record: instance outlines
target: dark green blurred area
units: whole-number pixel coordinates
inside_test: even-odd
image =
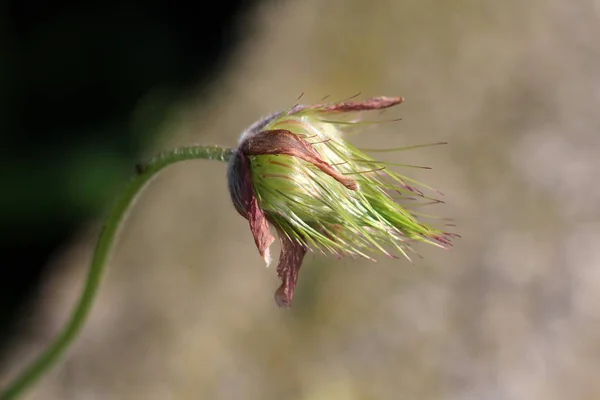
[[[208,82],[224,63],[237,38],[235,25],[236,17],[247,9],[251,1],[220,2],[204,12],[169,2],[153,1],[139,5],[134,2],[94,2],[80,3],[7,1],[0,6],[0,180],[0,220],[2,224],[3,277],[0,281],[0,337],[5,332],[16,309],[33,290],[49,258],[85,222],[97,217],[107,209],[117,192],[131,174],[141,151],[152,143],[166,114],[173,104]]]

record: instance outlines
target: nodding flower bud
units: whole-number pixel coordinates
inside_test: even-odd
[[[371,258],[368,253],[379,252],[394,258],[387,248],[394,248],[408,258],[411,242],[420,241],[447,247],[453,235],[426,225],[398,201],[418,197],[430,199],[413,186],[415,182],[386,168],[386,163],[377,161],[344,140],[342,134],[356,122],[343,119],[357,112],[387,108],[402,103],[401,97],[380,97],[363,101],[313,105],[297,105],[288,110],[271,115],[255,123],[242,134],[239,144],[229,162],[228,182],[231,198],[238,213],[248,220],[258,251],[269,266],[271,260],[269,248],[275,238],[271,233],[269,225],[274,227],[281,242],[281,251],[277,272],[283,283],[275,293],[275,300],[280,307],[290,307],[303,258],[308,250],[316,250],[339,257],[346,256]],[[337,121],[331,120],[334,115],[338,117]]]

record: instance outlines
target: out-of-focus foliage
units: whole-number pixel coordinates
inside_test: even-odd
[[[166,127],[162,147],[198,142],[234,145],[239,132],[262,115],[290,106],[303,91],[306,104],[328,95],[341,99],[360,91],[366,95],[403,95],[407,102],[389,115],[403,121],[369,128],[354,141],[369,147],[392,147],[446,140],[450,146],[385,155],[390,161],[431,165],[434,171],[402,171],[443,191],[448,202],[433,213],[453,216],[463,237],[450,252],[420,247],[423,258],[412,265],[403,260],[338,262],[316,255],[307,257],[290,311],[275,308],[271,293],[278,283],[274,270],[265,269],[247,229],[247,222],[236,214],[227,195],[224,165],[197,162],[176,166],[162,175],[142,197],[124,229],[91,319],[69,357],[31,393],[30,399],[128,398],[151,399],[536,399],[599,399],[600,280],[600,190],[596,180],[600,173],[600,80],[599,3],[591,0],[473,1],[328,1],[310,0],[264,5],[248,21],[248,31],[256,36],[240,49],[222,80],[215,85],[209,101],[188,104]],[[55,262],[65,266],[64,273],[46,285],[34,335],[23,338],[3,376],[37,351],[58,330],[78,294],[93,244],[93,236],[85,235]]]

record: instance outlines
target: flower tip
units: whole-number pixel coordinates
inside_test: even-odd
[[[266,267],[269,267],[272,261],[270,250],[271,249],[267,248],[262,255],[264,261],[266,265]]]
[[[390,97],[386,96],[382,96],[380,97],[376,97],[366,101],[365,103],[370,103],[372,109],[379,109],[388,108],[402,103],[405,101],[404,97],[398,96],[394,96]]]
[[[389,101],[394,104],[392,105],[397,105],[403,103],[405,100],[405,98],[401,96],[389,97],[385,97],[385,96],[381,98]]]
[[[290,308],[291,304],[291,300],[292,300],[288,290],[287,289],[285,283],[284,283],[277,289],[274,295],[274,298],[276,303],[278,307],[288,309],[286,308]]]

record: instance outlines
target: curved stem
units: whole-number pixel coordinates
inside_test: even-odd
[[[0,393],[0,399],[5,400],[15,399],[19,396],[57,362],[80,332],[92,306],[108,259],[116,238],[117,234],[127,212],[137,196],[149,181],[160,171],[168,166],[181,161],[196,159],[207,159],[227,162],[234,150],[213,146],[189,146],[163,152],[144,165],[137,165],[137,174],[129,183],[113,207],[99,236],[95,249],[83,291],[75,308],[68,322],[61,332],[43,353],[3,389]]]

